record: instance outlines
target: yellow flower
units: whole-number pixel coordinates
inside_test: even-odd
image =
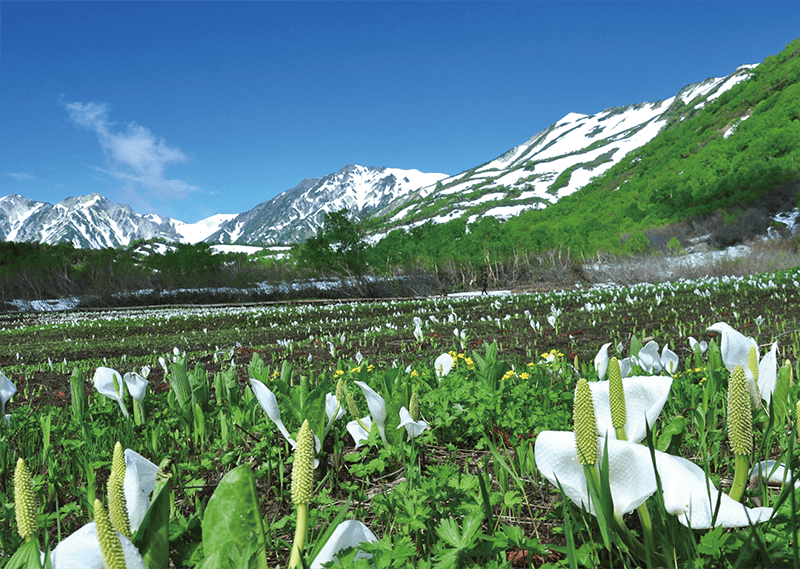
[[[419,374],[416,370],[412,370],[411,374],[409,375],[412,377],[418,377],[419,375]]]
[[[510,370],[506,372],[502,378],[502,380],[505,380],[510,378],[517,374],[516,373],[514,370]]]
[[[350,373],[359,373],[361,369],[361,367],[359,366],[356,367],[350,370]]]
[[[526,372],[524,372],[520,374],[519,373],[519,377],[524,380],[526,380],[530,378],[530,375]]]
[[[336,370],[334,373],[335,376],[338,377],[343,376],[345,372],[342,370]]]
[[[368,373],[369,372],[372,372],[374,370],[374,366],[373,364],[369,364],[367,368]]]

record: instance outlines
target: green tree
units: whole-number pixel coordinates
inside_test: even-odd
[[[308,239],[299,249],[298,261],[301,266],[323,271],[332,271],[350,276],[362,276],[366,271],[368,246],[364,239],[364,231],[362,222],[350,214],[346,208],[325,214],[322,228],[315,236]]]

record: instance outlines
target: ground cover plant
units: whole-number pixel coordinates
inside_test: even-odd
[[[69,561],[69,546],[86,547],[108,533],[104,511],[117,529],[120,486],[125,488],[128,528],[125,538],[146,566],[260,567],[318,565],[335,554],[346,567],[653,566],[703,567],[799,564],[793,470],[796,466],[797,355],[800,349],[800,269],[752,276],[514,295],[457,296],[382,302],[20,314],[0,316],[0,391],[5,419],[0,424],[0,565],[29,567],[47,550],[54,568]],[[614,400],[607,378],[618,373],[631,420],[639,404],[649,410],[648,423],[619,430],[614,414],[598,402]],[[575,439],[584,424],[595,424],[597,457],[583,464]],[[693,476],[699,491],[675,496],[672,468]],[[778,482],[741,484],[756,465]],[[619,462],[631,466],[627,483],[619,480]],[[596,417],[587,421],[586,388]],[[552,440],[560,454],[548,461]],[[694,516],[708,503],[706,520]]]

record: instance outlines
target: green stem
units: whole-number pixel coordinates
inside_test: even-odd
[[[749,456],[736,454],[735,457],[735,473],[733,483],[729,492],[729,496],[736,501],[740,501],[744,491],[747,481],[747,477],[749,469]]]
[[[366,427],[364,423],[358,418],[356,418],[356,420],[359,426],[368,433],[370,433],[371,429]]]
[[[292,547],[289,565],[289,569],[293,569],[301,562],[301,552],[303,548],[306,535],[307,525],[307,520],[308,504],[297,504],[297,522],[295,534]]]

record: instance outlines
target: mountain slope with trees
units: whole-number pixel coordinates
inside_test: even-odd
[[[445,265],[473,265],[473,274],[490,263],[515,263],[526,255],[557,249],[568,250],[573,255],[589,255],[599,252],[642,253],[652,246],[663,249],[673,236],[680,242],[699,232],[711,232],[714,245],[729,245],[765,229],[770,215],[796,207],[800,173],[800,42],[796,39],[781,53],[770,57],[753,70],[751,79],[740,83],[700,109],[674,114],[672,122],[648,143],[633,152],[579,190],[542,210],[527,211],[504,222],[485,217],[469,225],[463,218],[442,224],[427,223],[409,230],[394,230],[374,245],[371,263],[379,272],[397,271],[415,265],[434,271]]]

